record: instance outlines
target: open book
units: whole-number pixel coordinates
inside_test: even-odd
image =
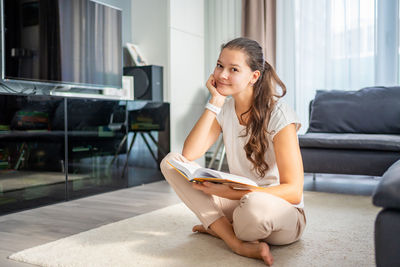
[[[240,176],[218,171],[207,168],[198,167],[188,163],[180,162],[173,160],[167,162],[190,182],[199,182],[208,181],[218,183],[230,184],[233,189],[243,190],[251,188],[259,188],[259,186],[252,180],[248,178]]]

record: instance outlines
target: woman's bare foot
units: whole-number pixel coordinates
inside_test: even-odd
[[[214,231],[210,229],[210,228],[206,230],[203,225],[195,225],[192,229],[193,232],[197,232],[206,233],[214,236],[218,238],[220,238]]]
[[[259,246],[260,255],[265,263],[269,266],[271,266],[273,263],[273,257],[271,253],[270,248],[268,244],[264,242],[260,242],[260,248]]]
[[[248,257],[262,259],[266,265],[271,266],[273,263],[273,257],[270,251],[269,245],[267,243],[263,242],[256,243],[252,242],[242,242],[239,248],[236,249],[235,252],[240,255]]]
[[[248,257],[262,259],[266,265],[271,266],[273,263],[273,257],[270,251],[269,245],[268,244],[264,242],[255,241],[253,242],[241,242],[240,248],[234,250],[237,254]],[[220,238],[214,231],[210,229],[206,230],[203,225],[195,225],[192,230],[194,232],[206,233],[215,236],[215,237]]]
[[[211,224],[207,230],[201,225],[195,225],[192,230],[194,232],[198,232],[210,234],[216,237],[223,239],[226,244],[234,252],[242,256],[253,258],[262,259],[266,265],[273,265],[273,257],[270,251],[270,249],[267,243],[259,241],[249,242],[245,242],[237,238],[234,232],[232,225],[227,218],[223,216]]]

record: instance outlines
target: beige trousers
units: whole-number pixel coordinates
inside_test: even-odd
[[[214,222],[224,215],[231,222],[237,238],[244,241],[254,241],[261,240],[273,245],[282,245],[291,243],[297,241],[301,236],[306,224],[306,219],[303,209],[297,208],[285,200],[270,194],[262,192],[252,192],[245,195],[239,200],[232,200],[206,194],[201,191],[192,188],[192,184],[166,162],[172,159],[193,164],[199,166],[196,162],[188,160],[180,154],[171,152],[160,162],[161,170],[165,178],[180,198],[187,206],[195,214],[206,229]]]

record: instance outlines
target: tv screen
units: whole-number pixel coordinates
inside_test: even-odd
[[[87,0],[3,0],[3,28],[2,79],[13,81],[28,81],[55,84],[73,85],[77,87],[94,88],[102,88],[107,87],[122,88],[122,11],[98,2]]]

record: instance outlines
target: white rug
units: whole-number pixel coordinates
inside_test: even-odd
[[[42,266],[85,266],[107,267],[126,266],[216,266],[220,267],[229,266],[264,266],[260,260],[245,258],[231,252],[222,240],[203,234],[195,234],[191,232],[192,225],[199,223],[197,219],[184,204],[178,204],[169,207],[104,226],[13,254],[9,258],[14,260]],[[305,192],[305,203],[307,219],[307,227],[301,240],[288,246],[272,246],[272,251],[275,261],[274,266],[375,266],[373,241],[374,223],[375,217],[379,209],[372,206],[370,197],[311,192]]]

